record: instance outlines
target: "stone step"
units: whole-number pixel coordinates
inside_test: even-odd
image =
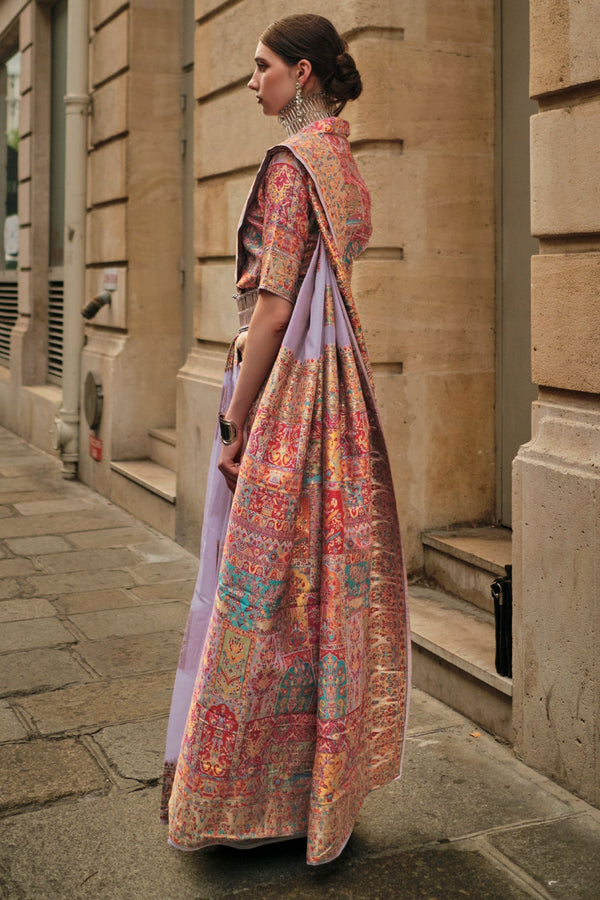
[[[495,630],[493,616],[469,603],[436,589],[421,585],[411,585],[409,589],[413,658],[413,684],[480,724],[484,729],[512,743],[512,680],[497,674],[495,667]]]
[[[176,448],[176,428],[155,428],[148,431],[149,439],[149,456],[152,461],[174,472],[176,471],[176,463],[177,459]]]
[[[492,581],[497,577],[505,574],[505,566],[511,563],[511,551],[512,533],[506,527],[484,527],[425,532],[422,537],[424,548],[424,572],[426,581],[453,595],[470,602],[483,610],[494,613],[490,589]]]
[[[111,469],[116,475],[111,485],[110,499],[172,539],[175,535],[176,478],[175,472],[149,459],[111,461]]]

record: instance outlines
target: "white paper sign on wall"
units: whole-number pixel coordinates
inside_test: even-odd
[[[114,291],[117,289],[118,279],[118,268],[105,268],[103,271],[103,290],[110,291]]]

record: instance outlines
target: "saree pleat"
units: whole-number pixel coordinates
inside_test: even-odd
[[[160,817],[163,822],[168,822],[168,805],[179,751],[192,697],[196,677],[214,604],[223,545],[225,541],[232,496],[217,468],[221,445],[219,431],[217,425],[213,438],[206,494],[200,553],[200,564],[180,653],[172,697],[167,733]],[[234,389],[239,367],[235,365],[235,341],[229,353],[222,388],[220,410],[226,409]]]
[[[203,534],[202,563],[180,663],[182,690],[175,689],[165,772],[165,803],[169,799],[170,842],[185,850],[228,841],[242,846],[278,838],[307,836],[307,860],[311,865],[330,861],[342,852],[365,794],[399,776],[406,723],[409,679],[409,641],[404,570],[391,475],[373,393],[371,375],[332,256],[334,249],[322,234],[300,291],[277,361],[264,388],[248,440],[229,517],[222,484],[211,486]],[[235,366],[230,365],[224,393],[232,391]],[[183,727],[182,710],[189,710]]]

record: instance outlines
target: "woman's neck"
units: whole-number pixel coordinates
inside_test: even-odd
[[[299,101],[294,98],[282,108],[278,115],[278,119],[287,131],[288,136],[291,136],[309,124],[318,120],[330,117],[334,114],[332,105],[328,101],[325,93],[315,93],[301,97]]]

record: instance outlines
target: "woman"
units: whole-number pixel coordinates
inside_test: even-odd
[[[409,645],[403,562],[389,465],[373,394],[372,375],[350,287],[352,261],[365,247],[371,232],[369,195],[349,149],[347,123],[337,117],[347,101],[361,94],[361,80],[345,43],[327,18],[302,14],[273,23],[260,38],[250,87],[266,115],[278,115],[291,136],[267,154],[248,199],[238,232],[237,297],[241,328],[229,354],[207,496],[199,576],[178,669],[167,739],[163,816],[169,820],[171,844],[189,850],[217,843],[242,847],[306,835],[308,864],[329,862],[342,852],[365,794],[399,776],[407,712]]]

